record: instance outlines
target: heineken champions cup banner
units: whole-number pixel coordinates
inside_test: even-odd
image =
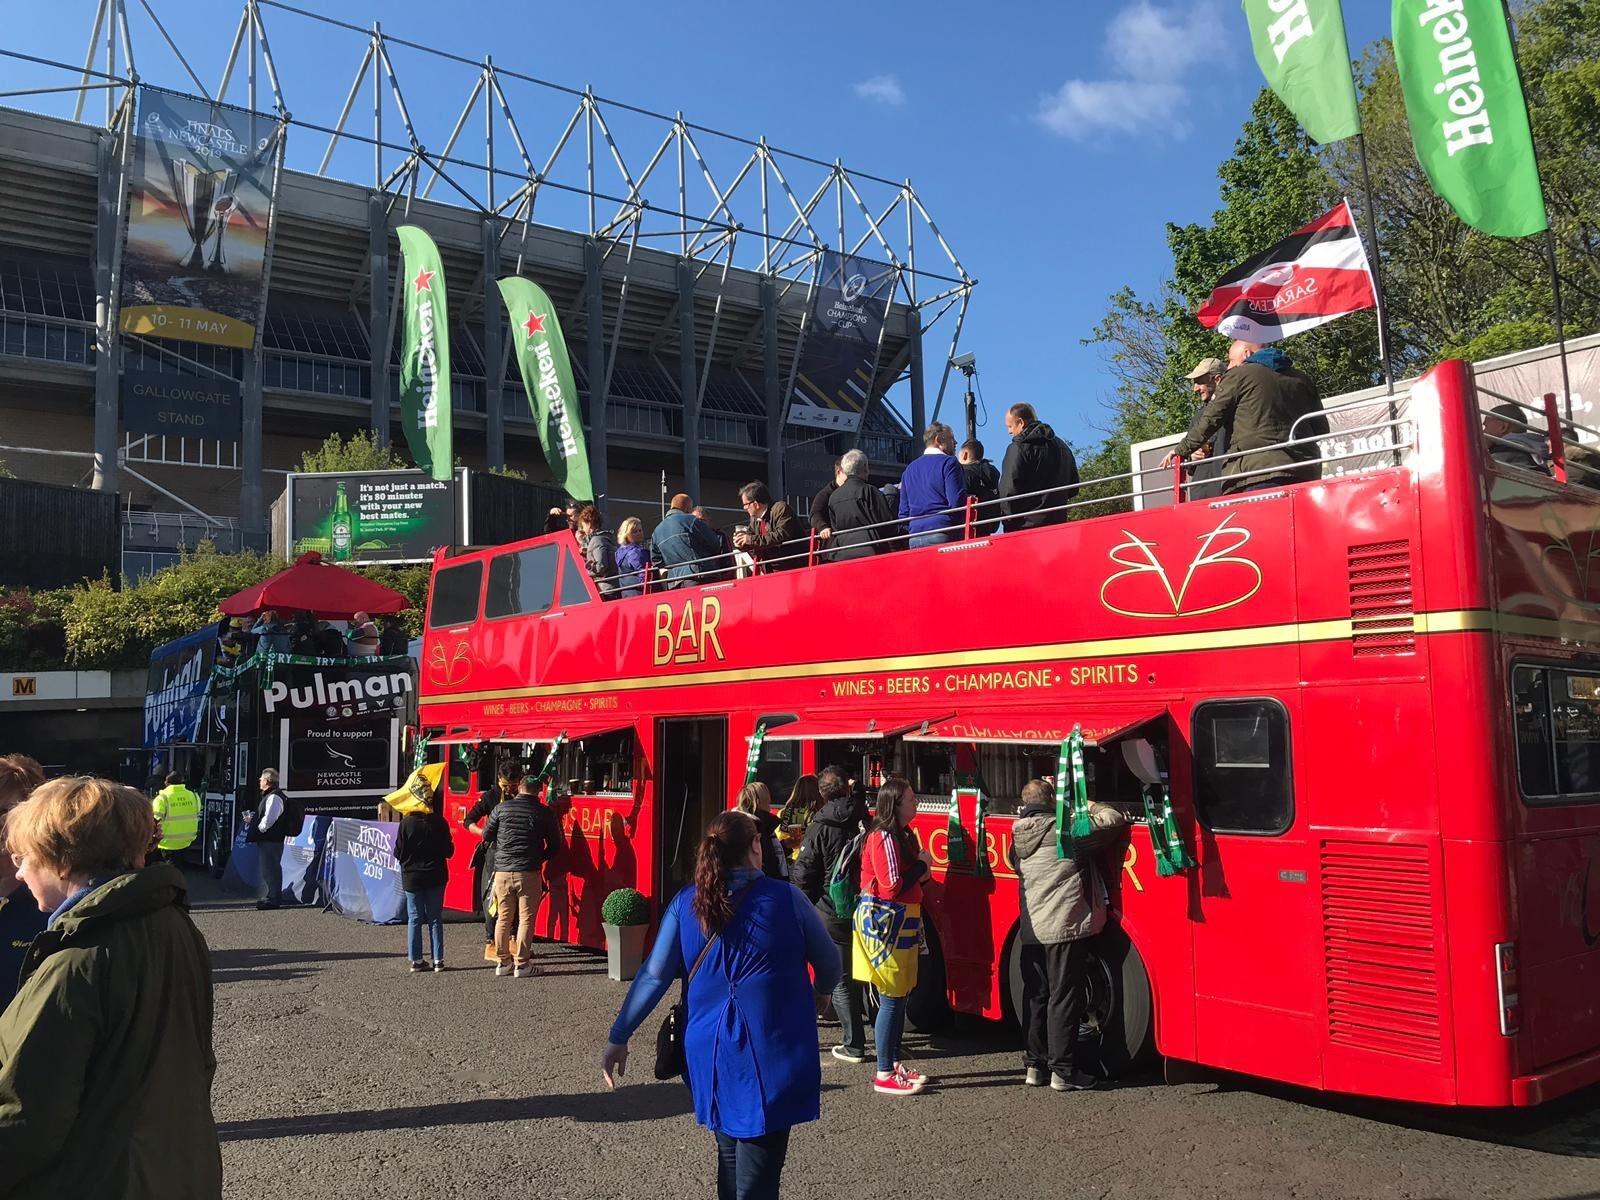
[[[1243,0],[1243,7],[1250,27],[1255,57],[1271,89],[1293,113],[1312,139],[1324,145],[1360,134],[1360,121],[1345,30],[1339,0]]]
[[[803,342],[788,419],[793,424],[852,432],[859,430],[870,402],[881,332],[898,277],[898,267],[829,250],[822,257],[807,330]]]
[[[453,474],[449,336],[445,279],[438,249],[429,235],[417,226],[402,226],[397,231],[404,257],[399,285],[404,306],[400,376],[402,428],[415,464],[436,480],[449,481]]]
[[[511,325],[518,362],[542,448],[558,486],[571,498],[585,503],[594,499],[585,435],[569,353],[553,303],[541,287],[519,276],[499,279],[498,283]]]
[[[1544,231],[1547,221],[1527,112],[1502,0],[1393,0],[1393,44],[1416,154],[1436,191],[1465,223],[1494,236],[1519,237]]]
[[[242,348],[252,347],[265,299],[266,258],[281,143],[279,122],[260,113],[140,87],[134,155],[129,174],[128,221],[122,263],[120,330],[134,334]]]

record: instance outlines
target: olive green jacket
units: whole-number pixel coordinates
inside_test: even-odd
[[[12,1200],[219,1200],[222,1162],[209,1097],[214,1072],[212,980],[208,948],[187,913],[184,877],[170,865],[154,865],[115,877],[88,894],[36,939],[25,960],[18,995],[0,1017],[0,1195]]]
[[[1185,458],[1210,441],[1219,429],[1229,429],[1228,454],[1242,454],[1224,464],[1224,492],[1272,483],[1313,480],[1320,477],[1319,450],[1314,440],[1290,447],[1278,445],[1288,440],[1295,420],[1308,413],[1319,414],[1301,422],[1295,433],[1296,440],[1327,436],[1328,425],[1313,383],[1290,367],[1278,372],[1259,363],[1245,362],[1224,373],[1212,396],[1176,451]],[[1285,468],[1281,473],[1271,473],[1273,467]],[[1233,477],[1257,471],[1240,480]]]

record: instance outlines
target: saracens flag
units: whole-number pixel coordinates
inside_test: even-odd
[[[1285,338],[1356,311],[1376,307],[1370,267],[1347,201],[1342,203],[1226,274],[1196,315],[1201,324],[1231,338],[1263,344]]]

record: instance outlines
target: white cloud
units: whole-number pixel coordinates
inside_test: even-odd
[[[854,84],[853,89],[856,95],[861,98],[893,107],[903,106],[907,100],[903,87],[895,76],[890,74],[876,76]]]
[[[1160,7],[1147,0],[1136,0],[1111,17],[1101,52],[1109,70],[1103,79],[1069,78],[1059,89],[1042,97],[1034,116],[1042,126],[1058,136],[1081,141],[1105,134],[1135,135],[1152,131],[1180,138],[1189,130],[1184,116],[1191,93],[1186,75],[1227,55],[1223,18],[1217,0]]]

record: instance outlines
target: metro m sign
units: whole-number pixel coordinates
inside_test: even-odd
[[[38,695],[38,685],[37,676],[27,675],[12,675],[12,698],[32,698]]]

